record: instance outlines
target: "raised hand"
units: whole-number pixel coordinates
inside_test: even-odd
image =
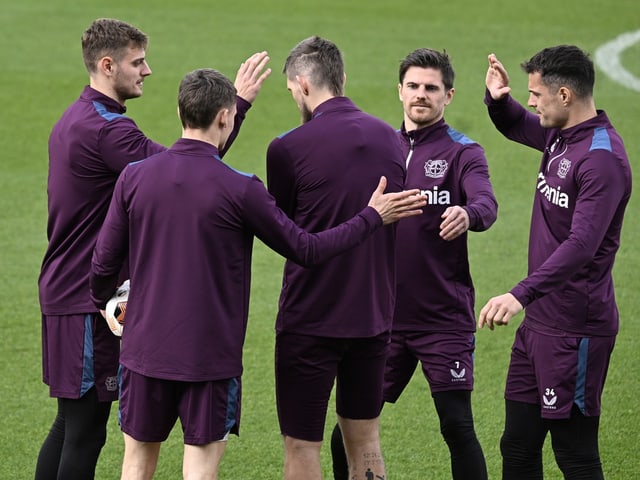
[[[512,90],[509,86],[509,77],[507,71],[494,54],[489,54],[488,59],[489,65],[486,76],[486,86],[494,100],[498,100],[508,94]]]
[[[254,54],[241,64],[235,77],[234,85],[237,91],[237,95],[252,104],[259,92],[263,83],[271,73],[271,68],[265,68],[267,63],[270,59],[266,51],[262,51]]]

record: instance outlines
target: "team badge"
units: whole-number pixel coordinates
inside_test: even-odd
[[[445,174],[448,168],[448,164],[446,160],[433,160],[429,159],[431,160],[426,161],[424,167],[426,176],[432,178],[442,178]]]
[[[118,388],[118,380],[116,376],[111,376],[106,378],[105,383],[105,384],[107,391],[116,391]]]
[[[559,164],[557,173],[560,178],[565,179],[566,176],[571,167],[571,161],[565,158],[561,160]]]

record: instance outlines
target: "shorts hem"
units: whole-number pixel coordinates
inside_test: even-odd
[[[49,389],[49,396],[52,398],[72,399],[75,400],[81,398],[81,396],[79,392],[71,392],[55,390]]]
[[[147,436],[142,434],[135,433],[126,428],[121,424],[120,426],[122,432],[135,440],[139,442],[154,443],[161,443],[167,440],[169,435],[164,436],[160,435],[155,438],[151,435]]]
[[[457,383],[453,383],[450,385],[439,387],[431,388],[431,394],[453,391],[473,391],[474,389],[473,384]]]

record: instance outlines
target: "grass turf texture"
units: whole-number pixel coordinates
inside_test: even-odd
[[[81,61],[79,36],[95,17],[116,17],[137,25],[152,37],[147,57],[154,74],[145,83],[144,97],[128,102],[128,112],[151,138],[169,145],[181,134],[175,111],[178,82],[187,71],[204,66],[217,68],[233,78],[240,62],[257,50],[269,50],[273,72],[250,112],[240,137],[224,160],[236,168],[264,176],[264,151],[272,137],[298,124],[300,118],[280,72],[289,49],[302,38],[315,34],[334,40],[344,52],[348,79],[346,93],[362,108],[398,127],[402,116],[397,94],[397,66],[405,54],[421,45],[449,51],[457,74],[455,100],[445,113],[448,123],[484,145],[500,207],[498,221],[488,233],[470,235],[470,253],[479,309],[490,296],[505,292],[524,276],[531,200],[540,154],[503,139],[492,127],[482,103],[487,54],[494,51],[510,71],[514,96],[526,102],[526,79],[518,64],[545,46],[572,42],[593,53],[598,46],[621,33],[640,28],[640,6],[633,0],[606,2],[570,0],[562,4],[548,0],[525,4],[504,0],[481,2],[338,1],[312,2],[278,0],[225,2],[153,0],[140,5],[118,0],[110,2],[25,0],[4,5],[0,20],[2,61],[0,99],[4,111],[0,129],[3,172],[0,178],[0,317],[2,321],[0,341],[0,432],[0,478],[32,479],[37,452],[55,414],[55,402],[41,382],[40,325],[36,283],[46,239],[47,138],[52,125],[88,80]],[[282,476],[282,450],[274,406],[273,365],[273,328],[283,260],[257,242],[255,249],[249,329],[246,341],[242,435],[231,439],[221,466],[220,479],[276,479]],[[615,275],[622,324],[603,399],[600,442],[605,474],[609,479],[636,478],[640,466],[635,450],[639,442],[634,405],[640,392],[640,369],[634,341],[638,336],[639,258],[631,243],[640,233],[635,196],[628,209]],[[449,456],[441,437],[427,386],[419,371],[397,404],[385,406],[382,417],[382,440],[389,479],[449,479]],[[491,479],[500,477],[499,440],[503,423],[503,389],[511,343],[520,317],[510,327],[477,333],[476,388],[473,398],[477,432],[484,449]],[[605,109],[625,140],[632,166],[640,156],[637,128],[639,93],[615,84],[598,70],[595,96],[597,107]],[[123,448],[114,407],[107,441],[96,472],[99,479],[118,479]],[[175,479],[181,476],[182,442],[179,427],[162,448],[156,479]],[[640,76],[639,45],[626,50],[622,58],[627,69]],[[546,479],[561,479],[547,441],[545,452]],[[326,479],[330,476],[329,450],[324,446],[322,460]],[[336,420],[331,408],[327,420],[327,435]]]

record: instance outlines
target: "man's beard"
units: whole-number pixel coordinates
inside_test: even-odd
[[[308,107],[303,103],[300,110],[301,112],[301,119],[303,124],[309,122],[312,118],[312,111],[308,109]]]

